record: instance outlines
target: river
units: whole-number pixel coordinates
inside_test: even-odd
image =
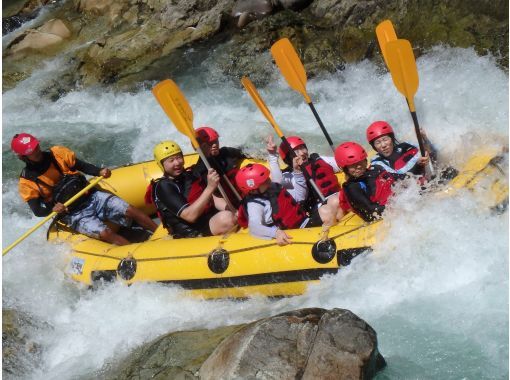
[[[406,189],[390,204],[384,223],[385,234],[371,253],[357,258],[350,266],[313,287],[304,296],[275,300],[256,298],[243,302],[185,299],[179,289],[152,284],[138,284],[128,287],[113,283],[93,293],[72,282],[65,274],[66,245],[46,243],[43,227],[3,258],[2,274],[3,305],[31,313],[37,319],[49,323],[47,327],[27,331],[31,339],[41,344],[43,366],[27,369],[31,379],[58,379],[93,378],[95,372],[138,346],[166,332],[241,323],[301,307],[348,308],[367,321],[378,333],[379,349],[389,364],[377,379],[508,379],[508,212],[498,215],[481,206],[483,194],[462,192],[450,198],[417,195],[414,189]],[[74,149],[78,156],[93,163],[113,167],[152,158],[152,147],[162,139],[175,139],[187,151],[192,151],[188,140],[175,130],[147,88],[135,93],[116,93],[95,89],[72,92],[52,103],[37,94],[46,79],[57,75],[63,61],[57,59],[47,63],[28,80],[3,94],[3,191],[2,228],[4,248],[37,222],[17,194],[17,177],[23,165],[9,152],[10,136],[22,131],[37,134],[45,148],[58,143]],[[493,58],[477,56],[473,50],[437,47],[417,60],[421,81],[415,102],[420,123],[441,153],[443,162],[460,166],[476,149],[488,146],[500,148],[508,144],[508,74],[497,67]],[[346,66],[344,71],[310,80],[307,87],[319,114],[336,144],[350,139],[365,143],[364,130],[373,120],[387,120],[395,127],[399,140],[416,142],[412,122],[403,97],[395,89],[387,72],[367,61]],[[227,80],[211,80],[212,73],[205,68],[174,78],[186,95],[194,112],[195,126],[206,123],[219,130],[223,146],[240,146],[253,155],[264,155],[263,138],[272,130],[244,90]],[[275,69],[273,83],[259,91],[286,135],[300,134],[312,150],[329,155],[328,146],[302,96],[290,90]]]

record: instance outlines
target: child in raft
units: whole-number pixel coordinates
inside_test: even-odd
[[[298,136],[289,136],[287,141],[295,154],[293,158],[286,145],[282,142],[277,150],[273,139],[270,135],[267,140],[268,161],[273,182],[280,183],[306,211],[312,213],[317,209],[324,224],[331,226],[343,217],[343,213],[338,204],[338,194],[340,187],[336,175],[340,170],[333,157],[321,156],[316,153],[309,154],[307,146],[303,139]],[[302,169],[306,170],[308,178],[313,180],[326,200],[326,204],[321,203],[316,193],[303,173]],[[289,166],[282,171],[279,165],[278,156]]]
[[[238,222],[241,227],[248,227],[251,234],[257,238],[266,239],[275,239],[278,245],[283,246],[291,243],[292,237],[284,231],[290,229],[321,226],[322,222],[318,212],[313,213],[310,217],[301,206],[282,185],[271,181],[269,169],[260,164],[249,164],[239,170],[236,176],[236,184],[243,192],[245,196],[238,212]]]

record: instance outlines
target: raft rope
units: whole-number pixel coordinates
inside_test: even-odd
[[[190,255],[174,257],[176,256],[169,257],[135,259],[139,262],[154,261],[173,260],[206,257],[210,256],[210,252],[194,255]],[[228,250],[229,254],[233,254],[251,251],[253,250],[267,248],[272,247],[278,245],[275,243],[269,243],[265,244],[229,251]],[[380,222],[381,221],[377,221],[369,223],[365,223],[352,229],[348,231],[343,232],[331,237],[330,239],[334,240],[338,238],[349,234],[367,226],[373,224]],[[77,250],[75,252],[86,255],[97,257],[104,257],[120,261],[125,258],[120,258],[108,255],[98,254]],[[290,244],[295,245],[313,245],[317,242],[309,242],[297,241]]]
[[[501,155],[497,155],[490,160],[483,168],[474,173],[470,180],[467,181],[465,186],[468,186],[478,175],[486,170],[490,166],[494,167],[502,173],[504,174],[504,172],[498,164],[502,162],[503,158]],[[140,259],[136,259],[138,262],[184,259],[202,257],[208,257],[211,253],[209,252],[203,254],[173,257],[152,258]],[[278,245],[275,243],[270,243],[261,245],[229,251],[229,254],[239,253],[251,251],[257,249],[269,248]],[[361,225],[348,231],[340,233],[329,238],[333,240],[349,234],[367,226],[380,222],[380,220],[368,223],[364,223]],[[90,256],[110,258],[111,259],[120,261],[125,258],[120,258],[103,254],[96,254],[79,250],[75,250],[75,252]],[[312,245],[317,242],[302,242],[296,241],[291,243],[294,245]],[[225,241],[225,236],[229,237],[229,232],[219,240],[219,245],[222,246]],[[135,248],[135,251],[142,245],[146,243],[143,243]],[[57,223],[53,222],[48,231],[49,231],[52,225]]]

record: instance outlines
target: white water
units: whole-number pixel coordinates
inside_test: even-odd
[[[86,376],[143,343],[169,331],[204,328],[241,323],[301,307],[348,308],[363,318],[378,332],[379,350],[388,362],[388,368],[377,377],[384,379],[508,379],[508,213],[495,215],[480,207],[479,195],[462,192],[453,198],[443,199],[417,195],[412,186],[398,197],[386,213],[386,237],[378,242],[372,254],[357,258],[351,266],[324,280],[303,296],[273,301],[259,298],[240,303],[229,301],[203,301],[184,298],[178,289],[154,285],[135,285],[129,288],[116,284],[94,292],[82,289],[64,276],[66,247],[46,243],[42,228],[3,258],[3,305],[25,310],[52,327],[28,332],[32,339],[42,343],[44,366],[33,370],[31,378],[68,379]],[[22,165],[8,152],[11,135],[20,131],[38,134],[46,147],[56,143],[68,145],[90,162],[112,166],[151,158],[152,146],[162,139],[175,139],[187,150],[191,149],[185,138],[175,131],[148,90],[133,94],[113,94],[90,90],[74,92],[52,104],[36,95],[39,84],[49,72],[58,72],[60,62],[55,61],[3,97],[3,247],[37,222],[17,196],[16,177]],[[508,76],[496,67],[492,58],[476,56],[472,50],[436,49],[418,60],[420,87],[416,99],[419,121],[448,163],[460,166],[474,149],[486,146],[502,147],[508,143]],[[385,119],[395,126],[399,140],[414,141],[412,122],[403,98],[395,89],[388,74],[369,62],[348,66],[345,71],[308,82],[308,89],[325,124],[336,143],[350,139],[364,142],[364,129],[373,120]],[[242,146],[251,152],[262,153],[264,146],[261,140],[271,129],[244,92],[228,83],[204,86],[204,77],[197,76],[179,81],[194,111],[196,125],[209,123],[220,131],[222,145]],[[298,133],[306,138],[313,150],[328,154],[328,148],[310,111],[299,95],[289,90],[283,80],[278,81],[260,92],[286,135]]]

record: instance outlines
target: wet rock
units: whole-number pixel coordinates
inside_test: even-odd
[[[211,77],[227,76],[238,84],[241,77],[246,74],[258,85],[267,83],[277,75],[269,53],[269,46],[281,37],[289,37],[296,47],[310,77],[326,72],[341,70],[345,64],[365,59],[374,59],[382,64],[374,31],[376,24],[387,18],[392,20],[399,36],[411,40],[417,56],[440,43],[463,47],[474,46],[479,54],[493,54],[502,67],[508,68],[508,2],[501,0],[453,0],[445,3],[435,0],[361,0],[258,0],[251,2],[231,0],[176,0],[171,2],[160,0],[74,0],[52,4],[40,21],[44,23],[49,18],[65,20],[74,34],[62,41],[62,36],[49,35],[45,37],[45,48],[38,48],[38,33],[28,32],[23,36],[19,36],[4,49],[3,64],[4,89],[15,84],[16,78],[26,78],[47,59],[58,56],[77,63],[77,69],[61,69],[72,75],[71,86],[87,86],[104,85],[119,90],[136,90],[144,81],[164,79],[182,72],[182,65],[188,70],[200,67],[211,72]],[[240,14],[248,8],[268,2],[266,18],[253,20],[242,29],[236,27],[231,14]],[[209,51],[204,60],[186,61],[186,56],[197,49]],[[24,54],[9,54],[10,48],[16,45]],[[22,9],[34,9],[35,0],[22,5]]]
[[[12,1],[4,1],[2,4],[3,9],[2,28],[2,34],[4,35],[17,29],[26,22],[35,18],[43,6],[50,2],[50,0],[33,0],[25,1],[27,0],[18,1],[14,0]]]
[[[32,51],[36,51],[40,53],[44,53],[51,50],[55,45],[61,44],[64,40],[69,38],[72,34],[69,26],[64,21],[57,19],[51,19],[37,29],[28,29],[14,40],[7,48],[7,54],[26,54]]]
[[[215,348],[225,337],[238,330],[241,326],[229,326],[210,330],[205,330],[170,333],[136,350],[121,362],[108,365],[96,376],[101,379],[118,380],[133,379],[139,380],[148,379],[198,379],[195,375],[200,366]]]
[[[340,309],[327,310],[321,309],[304,309],[285,313],[250,324],[231,335],[218,346],[200,368],[199,375],[201,379],[310,379],[369,379],[374,377],[377,371],[385,366],[384,358],[378,353],[376,333],[368,324],[349,311]]]
[[[272,13],[282,9],[290,9],[295,11],[302,10],[312,2],[312,0],[237,0],[231,14],[237,21],[236,23],[239,28],[242,28],[252,21],[261,19],[271,14]]]
[[[41,328],[46,325],[36,321],[29,315],[25,313],[11,309],[2,309],[2,357],[3,363],[2,374],[4,378],[21,377],[32,372],[37,368],[41,366],[41,349],[39,344],[31,339],[28,332]]]

